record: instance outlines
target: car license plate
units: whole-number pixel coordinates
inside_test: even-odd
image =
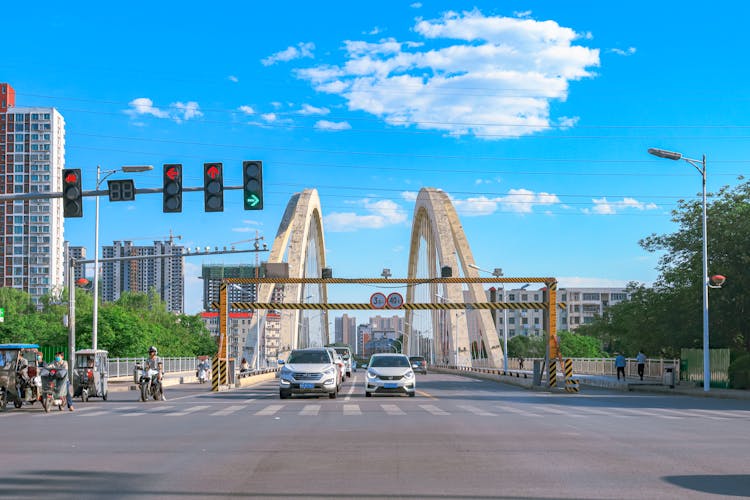
[[[300,388],[303,389],[314,389],[315,385],[312,383],[300,383]]]
[[[398,387],[398,384],[394,383],[384,383],[384,388],[389,389],[394,389]]]
[[[415,364],[412,364],[413,369],[414,368],[418,368],[420,365],[417,363],[413,363]]]

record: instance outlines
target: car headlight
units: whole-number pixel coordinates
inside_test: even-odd
[[[377,378],[377,374],[375,372],[369,371],[367,373],[367,378],[372,379],[373,379]]]
[[[414,378],[414,372],[411,370],[410,370],[404,374],[404,378],[408,379],[413,378]]]
[[[280,374],[280,378],[285,379],[283,378],[287,378],[289,379],[293,378],[293,371],[287,367],[285,366],[281,369]]]
[[[323,373],[326,375],[332,375],[336,373],[337,368],[332,367],[328,367],[330,368],[325,369]]]

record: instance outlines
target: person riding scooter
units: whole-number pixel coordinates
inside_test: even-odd
[[[157,349],[154,345],[149,348],[149,357],[146,359],[144,368],[146,371],[150,370],[154,370],[158,372],[157,378],[157,382],[159,385],[159,390],[161,394],[161,400],[166,402],[166,398],[163,391],[162,379],[163,377],[163,364],[161,358],[157,355],[158,353]]]
[[[208,377],[208,371],[210,368],[210,364],[207,358],[198,363],[197,370],[196,374],[200,384],[207,381]]]
[[[47,369],[51,369],[62,370],[68,371],[68,364],[66,360],[64,360],[64,352],[57,352],[55,355],[54,361],[50,363],[46,366]],[[65,393],[67,406],[69,411],[75,411],[72,403],[72,398],[70,392],[70,383],[67,377],[64,383],[65,387]]]

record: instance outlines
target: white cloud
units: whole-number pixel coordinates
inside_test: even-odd
[[[633,198],[626,197],[619,201],[608,201],[606,197],[596,199],[592,199],[594,205],[592,209],[587,208],[583,209],[583,213],[592,214],[611,215],[619,213],[626,209],[647,210],[653,210],[658,208],[656,204],[652,203],[647,203],[638,201]]]
[[[184,277],[185,293],[185,314],[195,314],[203,311],[203,300],[202,294],[203,288],[203,281],[200,277],[202,272],[201,266],[190,262],[185,258],[184,263],[185,279]]]
[[[364,32],[363,34],[370,35],[376,35],[381,33],[383,31],[378,27],[377,26],[368,32]]]
[[[133,109],[126,110],[125,113],[132,116],[143,115],[152,115],[158,118],[168,118],[170,113],[153,106],[153,100],[143,97],[134,99],[127,104]]]
[[[402,198],[407,201],[412,202],[416,201],[416,200],[418,196],[418,192],[410,191],[406,191],[401,193]]]
[[[422,7],[422,3],[418,2],[413,2],[415,3],[410,4],[410,7],[416,9],[418,9]]]
[[[326,115],[330,113],[329,109],[324,107],[322,108],[318,108],[308,104],[303,104],[301,109],[298,112],[299,114],[304,115]]]
[[[277,115],[274,113],[266,113],[260,115],[263,120],[270,123],[275,122],[277,119]]]
[[[514,16],[518,17],[519,18],[527,18],[531,16],[532,12],[531,10],[528,10],[524,11],[515,11],[513,12]]]
[[[609,52],[622,56],[630,56],[635,54],[637,50],[635,47],[630,47],[626,49],[625,50],[617,48],[613,48],[609,50]]]
[[[454,136],[471,135],[487,139],[524,136],[548,129],[555,121],[550,116],[550,103],[567,99],[570,82],[594,76],[590,69],[599,65],[599,50],[575,44],[586,36],[551,21],[484,15],[477,10],[460,13],[449,12],[439,19],[417,21],[412,31],[423,39],[416,41],[403,41],[387,38],[374,43],[352,40],[343,41],[347,59],[341,66],[324,64],[298,70],[297,77],[309,81],[317,91],[338,95],[345,99],[350,110],[367,112],[394,126],[408,126],[441,131]],[[575,123],[566,118],[562,124],[569,127]]]
[[[333,122],[326,120],[320,120],[315,123],[314,128],[319,130],[332,131],[337,131],[348,130],[352,128],[350,124],[346,121],[342,122]]]
[[[261,63],[265,66],[273,65],[280,61],[288,61],[301,58],[313,58],[314,56],[312,52],[315,48],[314,43],[309,42],[305,43],[301,42],[296,46],[291,46],[284,50],[273,54],[270,56],[261,60]]]
[[[123,111],[127,114],[134,118],[141,115],[151,115],[158,118],[167,119],[171,119],[178,123],[202,116],[204,115],[199,109],[199,104],[193,100],[186,103],[178,102],[172,103],[169,110],[163,110],[153,105],[153,101],[145,97],[141,98],[137,98],[129,102],[130,109]]]
[[[232,75],[229,75],[227,79],[234,83],[238,83],[239,81],[239,80],[236,76]]]
[[[361,214],[354,212],[333,212],[324,217],[324,227],[326,231],[333,232],[348,232],[355,231],[362,228],[373,229],[377,229],[399,224],[402,224],[407,221],[407,215],[404,209],[391,200],[375,200],[368,198],[354,202],[357,205],[363,208],[367,213]]]
[[[203,112],[199,111],[199,107],[198,102],[190,101],[186,103],[178,102],[171,105],[176,110],[173,117],[177,122],[186,121],[195,118],[203,116]]]
[[[238,108],[238,110],[248,115],[253,115],[255,114],[255,110],[250,106],[246,105],[243,105]]]
[[[463,199],[452,198],[452,201],[458,213],[464,216],[481,216],[490,215],[500,210],[507,212],[511,212],[524,214],[533,212],[535,207],[558,205],[560,201],[557,195],[543,192],[536,193],[526,189],[510,189],[507,195],[498,197],[492,197],[480,196]]]

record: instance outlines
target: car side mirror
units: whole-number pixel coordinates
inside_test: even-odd
[[[281,359],[280,359],[277,361],[278,365],[284,365],[285,363],[285,361]]]

